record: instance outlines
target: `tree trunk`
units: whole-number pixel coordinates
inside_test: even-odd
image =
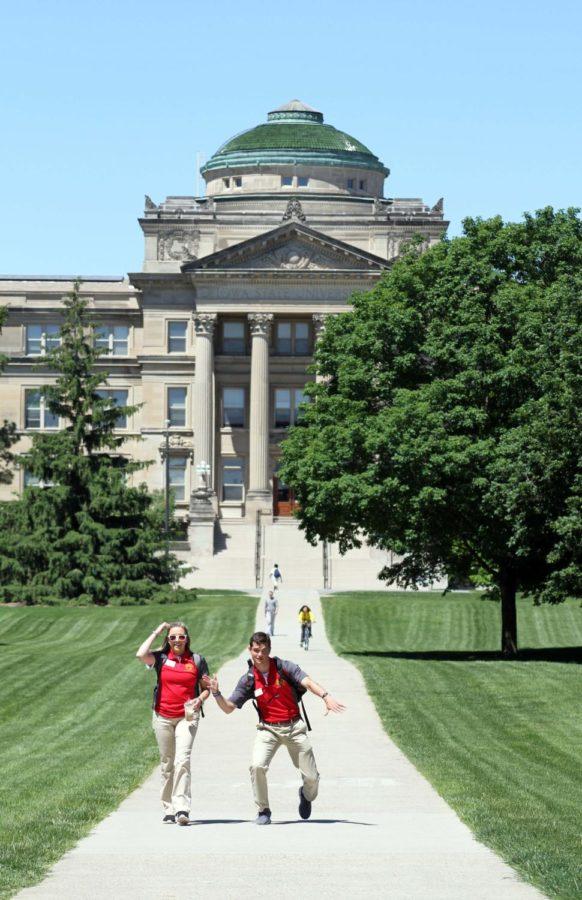
[[[517,643],[517,624],[516,601],[517,581],[513,568],[501,569],[500,578],[501,608],[501,651],[504,658],[515,658],[518,652]]]

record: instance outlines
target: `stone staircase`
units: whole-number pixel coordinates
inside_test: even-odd
[[[213,556],[193,558],[186,552],[180,552],[179,557],[194,569],[182,581],[183,586],[251,590],[269,587],[268,575],[275,561],[279,564],[283,577],[283,585],[289,589],[384,590],[384,583],[378,580],[378,573],[391,559],[390,553],[365,546],[348,552],[344,557],[340,555],[336,545],[309,545],[294,518],[261,520],[259,551],[257,560],[257,527],[249,523],[224,519],[217,523]],[[257,586],[255,570],[256,561],[259,568],[259,582]]]

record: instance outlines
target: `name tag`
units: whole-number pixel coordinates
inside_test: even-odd
[[[259,688],[254,691],[254,695],[255,697],[259,697],[263,695],[263,689],[261,688]]]
[[[176,666],[176,661],[168,659],[166,659],[164,664],[165,666],[174,667]]]

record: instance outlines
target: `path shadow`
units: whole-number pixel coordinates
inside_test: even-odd
[[[299,824],[303,825],[326,824],[345,824],[372,827],[377,827],[377,823],[362,822],[342,819],[324,819],[312,818],[308,820],[297,819],[272,822],[271,825],[286,825]]]
[[[505,659],[499,651],[449,651],[445,650],[411,651],[399,651],[395,650],[379,651],[346,650],[342,655],[415,660],[456,661],[504,661]],[[582,664],[582,647],[558,647],[556,648],[524,648],[520,649],[517,657],[507,660],[511,662],[529,661]]]
[[[216,819],[200,819],[190,820],[188,824],[191,826],[194,825],[204,825],[243,824],[247,823],[252,820],[244,819],[223,819],[218,818]]]

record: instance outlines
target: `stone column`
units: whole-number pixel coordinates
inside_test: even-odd
[[[269,387],[269,336],[274,314],[257,313],[248,315],[252,338],[249,448],[249,489],[247,495],[247,515],[254,509],[272,509],[272,499],[269,484],[269,411],[270,404]]]
[[[193,405],[194,457],[195,472],[198,465],[203,461],[210,465],[207,486],[212,493],[216,483],[214,468],[213,442],[214,434],[214,417],[213,376],[214,372],[213,343],[214,330],[217,318],[216,314],[203,313],[195,316],[194,321],[196,338],[195,345],[195,371]]]
[[[196,340],[195,348],[196,360],[193,403],[194,467],[193,480],[195,487],[191,494],[188,536],[192,557],[212,556],[214,551],[214,530],[216,515],[216,509],[213,442],[214,434],[214,404],[213,391],[214,387],[213,342],[214,330],[217,318],[216,314],[199,314],[194,317]],[[209,468],[207,475],[199,473],[197,468],[203,461]]]

